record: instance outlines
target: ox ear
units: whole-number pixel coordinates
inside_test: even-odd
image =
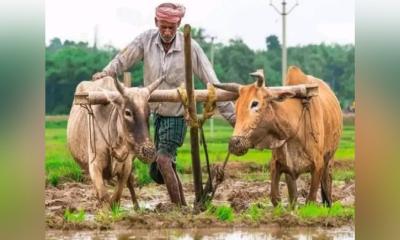
[[[273,102],[274,101],[278,101],[280,102],[286,100],[286,99],[295,97],[296,94],[292,91],[279,91],[281,92],[274,93],[272,97]]]
[[[241,84],[235,83],[213,83],[213,86],[220,89],[232,92],[239,93],[239,91],[242,86]]]
[[[262,69],[258,69],[256,72],[250,73],[250,76],[252,76],[256,78],[257,79],[256,84],[257,87],[264,87],[265,85],[264,70]]]

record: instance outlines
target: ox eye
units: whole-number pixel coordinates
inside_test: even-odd
[[[126,109],[125,112],[125,116],[130,117],[132,117],[132,112],[130,110]]]
[[[258,101],[253,101],[251,104],[250,108],[253,109],[258,107],[259,103]]]

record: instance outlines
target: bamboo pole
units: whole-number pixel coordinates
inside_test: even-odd
[[[192,159],[192,164],[193,176],[195,195],[195,199],[194,203],[195,209],[199,209],[201,202],[200,202],[203,190],[202,181],[202,177],[200,160],[199,151],[199,135],[197,121],[198,123],[197,117],[195,96],[194,92],[193,77],[192,67],[191,46],[191,28],[189,24],[184,25],[184,43],[185,65],[185,78],[186,88],[188,100],[188,109],[190,118],[192,123],[197,123],[190,126],[191,153]]]
[[[302,84],[300,85],[287,86],[273,87],[268,87],[269,90],[276,93],[289,90],[294,92],[296,98],[312,97],[318,95],[318,86],[314,84]],[[75,93],[75,104],[106,104],[109,102],[106,95],[103,91],[90,91],[86,92]],[[175,89],[171,89],[169,90],[156,90],[152,92],[150,97],[149,102],[181,102],[181,100],[178,91]],[[237,93],[227,91],[219,89],[216,89],[216,93],[217,97],[216,101],[235,101],[238,97]],[[196,102],[203,102],[207,101],[208,91],[206,90],[194,90],[194,93]],[[107,91],[107,95],[114,98],[120,94],[115,91]]]

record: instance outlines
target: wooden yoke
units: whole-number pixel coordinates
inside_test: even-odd
[[[314,84],[303,84],[299,85],[286,86],[272,87],[267,88],[272,91],[277,93],[282,91],[289,90],[294,92],[296,98],[305,98],[314,96],[318,95],[318,86]],[[88,92],[83,92],[75,94],[75,104],[107,104],[108,102],[106,95],[103,91],[92,91]],[[181,102],[181,100],[177,89],[172,89],[168,90],[156,90],[152,92],[150,97],[149,102]],[[216,88],[217,102],[224,101],[235,101],[238,97],[237,93],[227,91]],[[206,90],[194,90],[194,97],[197,102],[203,102],[207,101],[208,91]],[[108,95],[117,97],[119,93],[116,91],[108,91]]]

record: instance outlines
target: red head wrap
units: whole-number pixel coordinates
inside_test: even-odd
[[[156,16],[157,20],[163,20],[169,22],[176,23],[180,21],[181,19],[185,14],[185,8],[183,5],[170,3],[161,3],[156,9]]]

